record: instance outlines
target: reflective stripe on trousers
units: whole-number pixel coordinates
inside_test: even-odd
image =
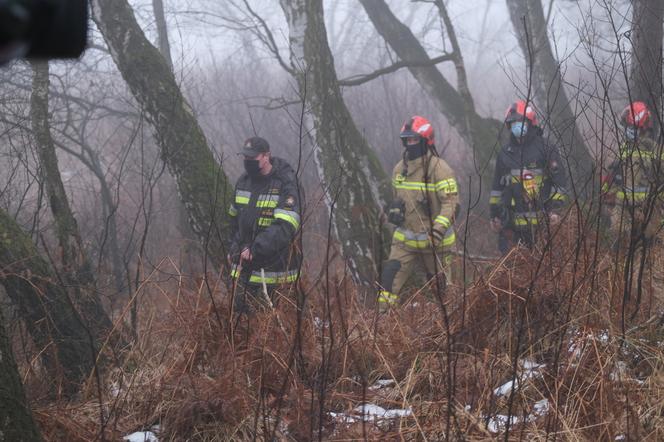
[[[260,270],[252,271],[248,282],[259,284],[263,283],[268,284],[282,284],[296,281],[299,275],[299,270],[297,269],[280,272],[262,272]],[[241,269],[234,263],[231,273],[231,278],[237,279],[241,273]]]
[[[401,228],[397,228],[394,233],[393,239],[404,244],[409,247],[417,249],[427,249],[433,247],[427,233],[415,233],[409,230]],[[448,247],[454,245],[456,238],[454,229],[451,227],[446,230],[440,247]]]

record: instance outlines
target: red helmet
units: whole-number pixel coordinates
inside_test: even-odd
[[[413,116],[412,118],[406,121],[401,129],[400,136],[404,143],[406,138],[416,137],[420,137],[426,140],[427,146],[432,146],[434,143],[434,132],[433,127],[430,122],[426,118],[419,116]]]
[[[653,124],[651,114],[645,103],[640,101],[636,101],[627,106],[622,112],[620,118],[623,125],[636,127],[640,129],[647,129],[652,128]]]
[[[507,110],[505,117],[505,124],[508,125],[513,122],[517,121],[521,121],[525,118],[529,121],[531,126],[537,126],[538,124],[536,113],[534,107],[530,104],[523,100],[518,100],[511,105]]]

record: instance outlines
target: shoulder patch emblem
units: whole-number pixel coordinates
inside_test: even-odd
[[[404,175],[403,175],[399,173],[399,174],[396,175],[395,180],[395,181],[400,182],[406,181],[405,180],[405,179]]]
[[[295,198],[292,196],[288,196],[285,201],[285,207],[288,208],[293,208],[295,204]]]

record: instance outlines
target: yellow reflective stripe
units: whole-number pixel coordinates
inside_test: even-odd
[[[436,189],[437,191],[442,190],[446,193],[449,194],[453,194],[458,193],[458,186],[456,180],[453,178],[448,178],[450,179],[443,180],[436,183]]]
[[[378,292],[378,302],[382,303],[386,303],[390,305],[394,305],[398,303],[398,296],[395,294],[388,291],[382,290]]]
[[[291,224],[295,230],[298,230],[300,225],[300,216],[297,212],[281,209],[276,209],[274,212],[274,218],[277,219],[283,220]]]
[[[516,216],[514,220],[515,225],[520,226],[529,225],[529,224],[533,225],[538,224],[538,219],[536,218],[528,218],[520,216]]]
[[[393,185],[396,189],[411,190],[428,191],[433,192],[442,190],[446,193],[458,193],[458,186],[456,181],[454,178],[450,178],[434,183],[401,181],[393,180]]]
[[[456,236],[454,230],[452,229],[450,234],[445,236],[443,239],[442,244],[443,247],[448,247],[454,245],[454,244],[456,240]]]
[[[233,217],[237,216],[238,212],[234,205],[231,204],[229,207],[228,212],[229,215]]]
[[[428,239],[407,239],[405,234],[399,230],[395,230],[393,238],[396,240],[403,243],[408,246],[413,248],[424,249],[428,248],[432,245]]]
[[[258,225],[262,227],[270,226],[273,222],[274,220],[273,218],[259,217],[258,220]]]
[[[256,207],[261,208],[276,208],[278,204],[278,201],[274,200],[260,200],[256,202]]]
[[[260,271],[253,271],[250,276],[249,281],[251,283],[280,284],[294,282],[299,276],[299,270],[294,270],[279,272],[264,272],[264,279]],[[231,277],[236,279],[239,275],[240,272],[236,264],[231,271]]]
[[[555,193],[552,194],[550,198],[552,200],[558,201],[562,201],[566,200],[566,196],[563,194],[555,192]]]
[[[491,204],[500,204],[501,201],[501,197],[495,196],[491,196],[489,202]]]
[[[646,199],[648,194],[647,192],[628,192],[618,191],[615,196],[619,199],[626,200],[635,200],[642,201]]]
[[[419,182],[413,182],[399,181],[393,180],[393,186],[397,189],[411,190],[430,191],[435,191],[436,189],[435,184],[431,183]]]
[[[235,198],[235,202],[239,204],[248,204],[251,196],[251,192],[248,191],[238,190],[236,192]]]
[[[440,215],[436,217],[434,221],[437,223],[442,225],[446,229],[450,227],[451,225],[451,221],[447,217]]]

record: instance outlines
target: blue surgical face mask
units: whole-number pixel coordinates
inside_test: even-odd
[[[524,138],[528,131],[528,124],[522,121],[516,121],[518,122],[513,122],[510,127],[511,132],[514,137],[518,139]]]
[[[632,126],[626,126],[625,129],[625,135],[628,141],[633,141],[635,140],[637,136],[638,130],[636,127]]]

